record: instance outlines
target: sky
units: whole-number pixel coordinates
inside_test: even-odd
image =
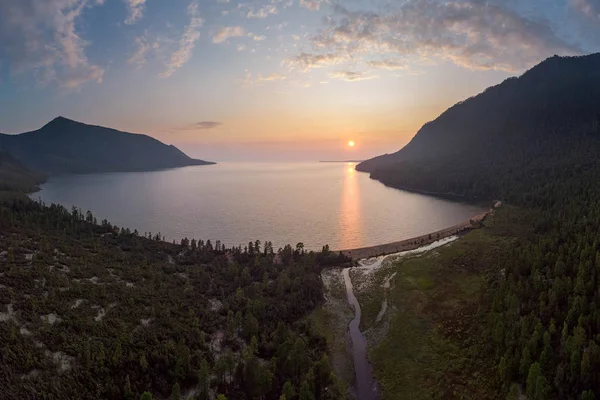
[[[579,55],[600,51],[600,0],[242,0],[0,0],[0,133],[18,133],[37,129],[57,116],[152,136],[168,144],[174,144],[191,156],[215,161],[363,159],[396,151],[408,142],[423,124],[433,119],[450,106],[524,71],[551,55]]]

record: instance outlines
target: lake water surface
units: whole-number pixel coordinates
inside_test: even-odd
[[[333,250],[361,247],[401,240],[435,231],[464,221],[484,209],[477,206],[463,204],[393,189],[369,178],[368,174],[354,171],[355,163],[221,163],[213,166],[199,166],[150,172],[59,176],[51,177],[33,197],[40,198],[47,203],[59,203],[69,208],[74,205],[85,211],[91,210],[98,220],[108,219],[111,223],[144,232],[161,233],[169,240],[187,238],[220,240],[227,245],[247,244],[251,240],[272,241],[276,249],[286,244],[304,243],[306,248],[317,249],[328,243]]]

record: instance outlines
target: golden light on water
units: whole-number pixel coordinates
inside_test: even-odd
[[[342,181],[342,187],[339,210],[338,223],[338,230],[339,234],[338,239],[341,248],[345,249],[352,248],[363,239],[364,229],[362,222],[362,203],[359,180],[357,178],[354,167],[355,163],[348,162],[345,167],[347,170]]]
[[[353,147],[355,146],[355,142],[352,140],[351,139],[348,143],[349,147]]]

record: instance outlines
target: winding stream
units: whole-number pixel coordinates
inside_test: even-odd
[[[357,267],[351,267],[343,269],[343,277],[347,295],[348,303],[354,308],[355,316],[349,324],[349,329],[352,342],[354,367],[356,375],[356,386],[357,400],[378,400],[381,398],[377,383],[373,377],[373,369],[368,359],[367,351],[368,345],[366,338],[360,330],[361,312],[361,308],[359,302],[354,294],[352,281],[350,277],[350,270],[353,268],[358,268],[367,272],[371,273],[380,268],[388,257],[392,257],[421,254],[450,243],[458,239],[458,236],[451,236],[416,249],[359,261]],[[387,308],[387,298],[382,305],[382,310],[378,316],[377,321],[381,319]],[[389,287],[391,279],[395,276],[395,273],[386,279],[384,286]]]
[[[353,285],[349,274],[351,269],[346,267],[343,271],[344,281],[347,293],[348,301],[354,308],[355,312],[355,318],[349,323],[349,328],[352,341],[353,351],[353,357],[356,376],[357,400],[376,400],[380,398],[377,384],[373,377],[372,371],[372,367],[367,358],[367,343],[366,339],[359,328],[361,317],[361,310],[360,305],[353,292]]]

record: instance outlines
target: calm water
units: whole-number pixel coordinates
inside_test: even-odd
[[[169,240],[187,238],[219,240],[228,245],[246,244],[251,240],[271,240],[275,247],[303,242],[307,248],[316,249],[327,243],[333,249],[355,248],[400,240],[420,235],[459,223],[481,211],[480,207],[452,202],[389,188],[369,178],[368,174],[356,172],[353,163],[222,163],[212,166],[202,166],[143,173],[117,173],[52,177],[33,197],[71,207],[75,205],[85,211],[90,209],[99,220],[108,219],[111,223],[144,232],[161,233]]]

